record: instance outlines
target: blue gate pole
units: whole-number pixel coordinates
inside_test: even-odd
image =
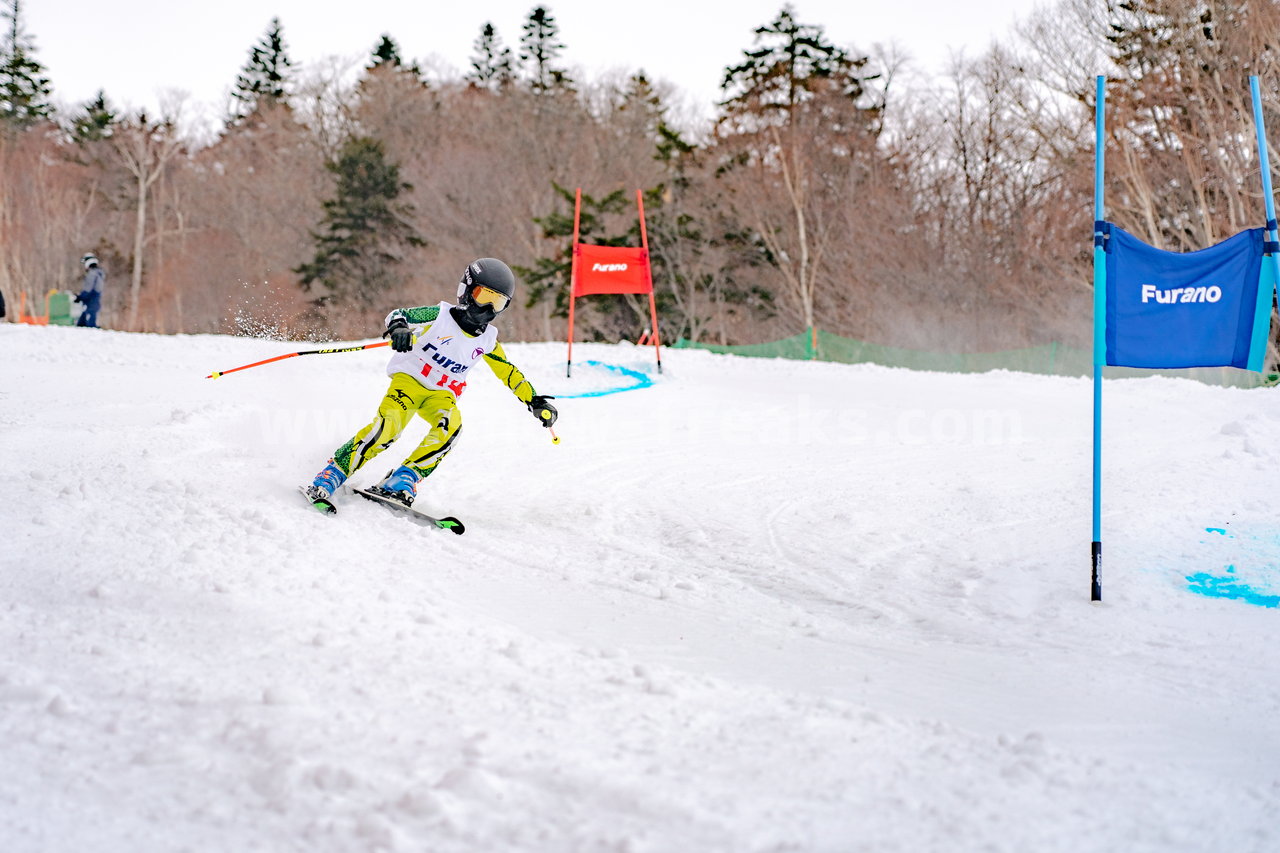
[[[1271,173],[1269,163],[1269,155],[1262,111],[1258,76],[1251,76],[1249,79],[1257,140],[1267,222],[1264,237],[1267,242],[1275,242],[1280,236],[1275,214]],[[1268,254],[1277,283],[1280,284],[1280,259],[1274,251]],[[1270,309],[1268,304],[1267,309],[1267,326],[1269,327]],[[1260,295],[1260,301],[1271,302]],[[1265,348],[1265,342],[1261,345]]]
[[[1249,78],[1260,163],[1261,174],[1264,192],[1264,201],[1267,220],[1266,240],[1276,240],[1277,225],[1272,190],[1272,182],[1269,164],[1269,153],[1267,147],[1261,104],[1259,80],[1256,75]]]
[[[1102,377],[1105,360],[1106,278],[1105,236],[1103,222],[1105,213],[1103,196],[1105,140],[1105,77],[1100,75],[1096,79],[1096,144],[1094,205],[1095,209],[1094,242],[1093,391],[1093,471],[1091,571],[1091,601],[1101,601],[1101,459]]]

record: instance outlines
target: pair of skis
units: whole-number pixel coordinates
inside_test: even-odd
[[[466,531],[463,523],[457,518],[450,516],[438,518],[366,489],[354,488],[351,490],[367,499],[386,507],[391,510],[405,515],[411,520],[421,525],[446,530],[461,536]],[[300,485],[299,490],[307,500],[318,510],[327,514],[337,514],[337,506],[330,500],[323,499],[312,501],[305,488]]]

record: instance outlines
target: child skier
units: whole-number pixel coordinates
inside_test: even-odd
[[[465,388],[467,372],[482,359],[544,426],[550,428],[559,416],[548,396],[538,395],[519,369],[507,360],[493,320],[507,308],[515,294],[515,276],[506,264],[495,258],[481,258],[467,266],[458,285],[458,305],[443,301],[437,305],[394,310],[387,316],[384,337],[389,336],[394,353],[386,370],[392,381],[373,421],[340,447],[305,492],[317,507],[332,512],[329,499],[347,478],[393,443],[417,413],[432,427],[417,449],[370,491],[411,506],[419,482],[431,474],[454,446],[462,428],[457,398]]]

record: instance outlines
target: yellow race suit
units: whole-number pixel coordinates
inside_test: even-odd
[[[461,431],[462,419],[457,399],[466,387],[465,376],[481,359],[524,405],[529,403],[536,393],[522,372],[507,359],[492,322],[477,336],[464,332],[448,309],[455,307],[446,301],[438,305],[394,310],[387,316],[387,326],[398,317],[408,321],[414,335],[414,347],[407,353],[394,353],[387,367],[392,382],[379,405],[375,418],[336,451],[332,460],[348,477],[388,447],[401,435],[416,413],[432,426],[419,446],[402,463],[424,478],[430,475],[455,445]]]

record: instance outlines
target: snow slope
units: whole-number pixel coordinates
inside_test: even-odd
[[[0,849],[7,851],[1273,851],[1280,848],[1280,519],[1280,391],[1217,389],[1173,378],[1107,382],[1104,603],[1088,603],[1090,384],[1085,380],[998,373],[964,376],[669,351],[651,389],[560,401],[559,447],[489,374],[475,375],[462,402],[467,423],[459,447],[421,491],[420,504],[467,521],[465,537],[426,530],[351,496],[334,519],[309,510],[294,492],[372,412],[385,387],[383,351],[300,358],[210,381],[205,374],[299,348],[291,344],[219,337],[169,337],[0,324],[0,453],[7,464],[0,515]],[[617,374],[581,365],[565,380],[562,344],[512,345],[509,350],[544,394],[607,389]],[[578,346],[574,356],[652,373],[651,350]],[[354,479],[373,483],[422,435],[420,426]]]

